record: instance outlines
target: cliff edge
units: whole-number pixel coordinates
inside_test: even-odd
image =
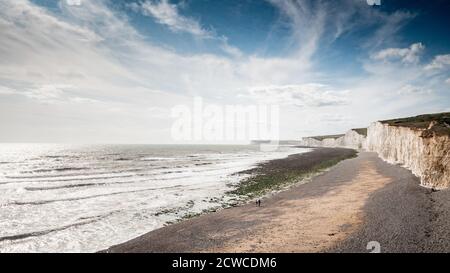
[[[450,187],[450,112],[435,114],[423,115],[412,117],[375,122],[368,127],[366,145],[366,150],[377,152],[380,157],[389,163],[400,164],[409,169],[420,178],[423,186],[439,189]]]

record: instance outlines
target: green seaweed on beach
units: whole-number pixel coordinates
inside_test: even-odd
[[[264,164],[253,170],[253,175],[240,182],[236,189],[229,192],[231,194],[246,196],[251,198],[263,195],[271,191],[278,190],[321,172],[335,165],[341,161],[358,156],[356,150],[346,149],[341,149],[341,153],[331,153],[322,157],[322,158],[309,163],[306,167],[301,164],[297,168],[295,164],[279,164],[274,167],[269,167],[270,163],[265,165]],[[307,153],[296,159],[289,158],[279,160],[296,160],[301,162],[301,160],[309,160],[306,155],[314,152]]]

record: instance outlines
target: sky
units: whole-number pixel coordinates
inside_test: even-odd
[[[382,0],[380,5],[369,5],[366,0],[226,0],[123,0],[0,0],[0,142],[157,143],[173,143],[174,106],[193,106],[194,98],[202,98],[204,104],[224,108],[230,105],[277,105],[279,109],[279,138],[284,139],[298,139],[305,136],[342,133],[351,128],[367,127],[372,121],[427,113],[450,111],[450,1],[442,0]]]

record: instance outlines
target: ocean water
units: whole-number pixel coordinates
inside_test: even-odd
[[[251,168],[260,162],[273,159],[286,157],[290,154],[306,152],[307,149],[284,146],[273,152],[261,152],[258,146],[160,145],[85,145],[39,144],[0,144],[0,252],[91,252],[100,250],[136,237],[187,215],[222,206],[234,201],[232,196],[225,194],[231,189],[245,176],[235,173]]]

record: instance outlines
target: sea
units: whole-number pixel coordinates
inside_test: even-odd
[[[308,149],[291,146],[279,146],[275,151],[261,151],[258,145],[83,145],[53,144],[6,144],[0,144],[0,252],[95,252],[126,241],[173,222],[208,210],[221,208],[237,202],[239,198],[227,193],[249,174],[237,174],[251,168],[264,161],[286,157],[291,154],[307,152]]]

